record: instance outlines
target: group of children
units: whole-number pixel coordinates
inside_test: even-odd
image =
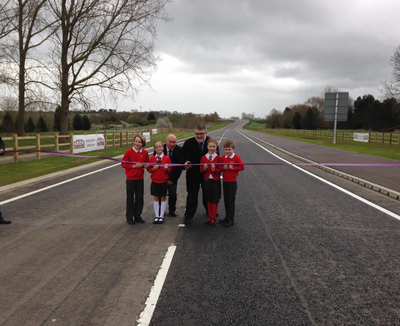
[[[172,168],[170,158],[164,154],[164,147],[161,141],[154,142],[154,154],[150,159],[147,150],[143,148],[146,144],[146,139],[141,135],[136,135],[133,140],[134,146],[125,153],[121,166],[125,169],[127,178],[126,181],[127,197],[126,202],[126,216],[128,224],[145,223],[141,216],[144,203],[143,199],[144,187],[144,168],[151,174],[151,195],[154,196],[154,206],[155,218],[152,224],[162,224],[164,221],[164,216],[167,204],[166,200],[167,194],[167,182]],[[240,157],[234,153],[235,148],[235,144],[233,140],[226,140],[224,144],[224,150],[225,154],[221,157],[216,152],[218,145],[217,139],[213,138],[208,138],[207,147],[209,152],[201,158],[200,172],[204,174],[204,187],[207,199],[208,217],[206,223],[210,225],[215,225],[218,204],[221,197],[221,173],[223,176],[223,190],[226,214],[225,218],[219,221],[226,227],[234,225],[235,201],[237,186],[237,178],[239,171],[244,170],[244,165]]]

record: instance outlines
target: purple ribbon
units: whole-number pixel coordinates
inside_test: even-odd
[[[400,166],[400,162],[398,163],[228,163],[213,163],[216,165],[238,165],[269,166],[282,166],[286,165],[307,166],[315,166],[319,165],[330,166],[375,166],[373,167],[382,166]],[[4,151],[5,154],[11,153],[22,152],[37,152],[61,156],[77,157],[86,158],[91,158],[98,159],[109,160],[122,163],[135,164],[141,164],[153,166],[156,165],[161,165],[157,163],[139,162],[131,162],[109,157],[91,156],[72,154],[52,151],[38,150],[20,150],[16,151],[12,150],[13,151]],[[167,165],[174,167],[182,166],[201,166],[205,163],[191,164],[181,164],[171,163]]]

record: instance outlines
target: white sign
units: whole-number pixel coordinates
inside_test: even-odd
[[[369,142],[369,133],[354,133],[354,141],[365,142]]]
[[[143,136],[144,136],[146,140],[146,144],[147,143],[151,141],[151,137],[150,132],[143,132]]]
[[[157,134],[157,129],[152,129],[152,134]]]
[[[104,135],[92,134],[94,135],[73,135],[73,153],[79,153],[97,150],[105,149],[105,140]]]

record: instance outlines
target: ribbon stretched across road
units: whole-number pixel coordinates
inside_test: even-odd
[[[319,165],[330,166],[368,166],[372,167],[387,166],[400,166],[400,162],[398,163],[231,163],[228,165],[251,165],[255,166],[260,165],[273,166],[286,165],[315,166]],[[40,150],[18,150],[16,151],[12,150],[10,151],[5,151],[4,154],[9,154],[19,152],[23,152],[27,153],[36,152],[61,156],[78,157],[83,158],[108,160],[122,163],[135,164],[143,164],[143,162],[135,162],[125,161],[120,159],[107,157],[94,156],[90,156],[74,154],[60,152]],[[197,166],[204,165],[203,163],[193,164],[180,164],[172,163],[168,166]],[[144,163],[151,165],[159,165],[161,164],[155,163]],[[215,163],[215,165],[226,165],[226,163]]]

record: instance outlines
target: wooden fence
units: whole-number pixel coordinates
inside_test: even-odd
[[[320,138],[333,139],[334,133],[333,131],[293,129],[277,129],[257,128],[257,130],[265,131],[269,133],[283,134],[290,135],[297,134],[310,137],[311,138]],[[380,143],[384,145],[395,145],[400,146],[400,133],[389,133],[369,132],[369,143]],[[354,132],[344,131],[337,131],[336,139],[338,140],[347,141],[354,140]]]
[[[15,134],[11,137],[2,137],[2,138],[6,145],[6,150],[10,151],[12,150],[16,151],[23,150],[38,150],[34,153],[14,152],[14,162],[19,162],[20,158],[28,158],[35,157],[40,160],[43,154],[38,151],[42,150],[59,152],[64,153],[73,153],[73,133],[66,135],[60,135],[57,133],[54,135],[45,135],[37,134],[34,136],[24,136],[20,137]],[[152,129],[143,129],[139,130],[112,132],[103,131],[105,142],[105,149],[108,149],[127,146],[133,146],[133,137],[137,134],[142,134],[145,132],[152,132]],[[189,132],[193,130],[181,129],[158,128],[157,133]],[[11,139],[13,144],[12,147],[8,146],[7,145]],[[0,160],[6,160],[8,156],[1,156]]]

